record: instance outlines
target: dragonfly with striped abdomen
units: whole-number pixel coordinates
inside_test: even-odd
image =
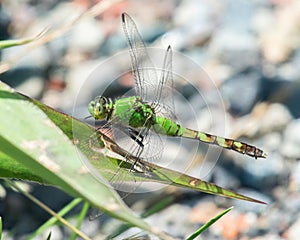
[[[138,158],[142,153],[145,146],[150,143],[146,140],[150,134],[151,131],[160,135],[193,139],[206,143],[217,145],[223,148],[230,149],[242,154],[257,158],[266,158],[266,152],[252,145],[232,139],[224,138],[184,127],[177,123],[174,114],[174,108],[172,94],[173,83],[172,68],[172,50],[170,46],[167,49],[164,60],[160,78],[157,77],[157,73],[148,55],[147,50],[134,22],[130,16],[123,12],[122,17],[123,28],[129,47],[133,74],[136,83],[134,96],[124,97],[114,100],[101,95],[97,97],[89,103],[88,108],[91,115],[97,120],[106,120],[108,125],[112,127],[116,126],[137,143],[138,149],[135,154]]]

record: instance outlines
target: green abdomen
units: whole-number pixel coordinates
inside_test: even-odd
[[[158,133],[170,136],[181,136],[183,133],[183,128],[178,124],[171,120],[170,119],[158,116],[155,119],[155,123],[153,126],[155,131]]]
[[[231,139],[221,137],[202,132],[193,130],[183,127],[169,119],[162,117],[156,117],[155,120],[154,130],[158,133],[170,136],[175,136],[198,140],[205,143],[217,145],[224,148],[233,150],[240,153],[248,155],[252,157],[259,158],[259,157],[264,158],[266,157],[266,153],[260,149],[256,148],[256,147],[243,142],[238,141]]]

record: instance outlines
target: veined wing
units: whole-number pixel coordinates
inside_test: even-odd
[[[157,70],[151,60],[149,56],[143,40],[137,29],[136,25],[131,17],[124,12],[122,15],[122,22],[124,31],[128,44],[130,52],[132,67],[133,72],[136,84],[135,88],[137,94],[141,97],[143,101],[154,102],[158,108],[157,107],[158,113],[161,109],[163,105],[168,111],[164,110],[165,113],[169,113],[168,117],[171,117],[170,112],[174,112],[174,106],[171,93],[173,85],[172,72],[172,52],[170,46],[166,53],[162,69],[161,70],[161,78],[159,79],[157,74]]]
[[[176,119],[174,111],[175,107],[174,106],[173,92],[172,94],[173,88],[173,82],[172,61],[172,49],[170,45],[169,45],[165,54],[163,65],[161,71],[161,75],[154,100],[154,106],[157,111],[158,115],[165,116],[175,121]]]
[[[147,51],[143,40],[137,29],[136,25],[131,17],[124,12],[122,15],[122,22],[124,33],[125,33],[129,48],[131,60],[132,68],[136,84],[135,88],[138,95],[144,100],[149,100],[150,95],[149,95],[147,86],[151,81],[157,81],[157,75],[153,64],[149,56]]]

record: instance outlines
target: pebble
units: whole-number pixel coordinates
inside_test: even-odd
[[[82,21],[72,29],[72,33],[69,42],[69,51],[90,52],[94,52],[101,44],[104,40],[105,36],[104,30],[105,32],[105,27],[100,25],[98,20],[91,18],[89,18]]]
[[[278,97],[280,97],[282,98],[278,100],[281,100],[289,110],[293,116],[293,117],[298,118],[300,117],[300,108],[298,108],[298,104],[300,99],[299,97],[300,83],[299,81],[295,81],[288,85],[287,83],[286,86],[287,87],[280,89],[284,91],[282,91],[278,90]]]
[[[291,191],[299,191],[300,189],[300,163],[298,162],[297,161],[294,165],[294,167],[291,174],[290,187]]]
[[[276,103],[271,104],[263,103],[258,103],[255,107],[250,114],[244,116],[238,119],[229,118],[231,122],[230,126],[234,126],[233,133],[233,137],[237,138],[241,136],[246,136],[252,139],[259,139],[261,135],[264,138],[259,140],[261,141],[264,140],[264,145],[271,145],[267,148],[273,149],[275,145],[269,144],[270,135],[276,137],[271,140],[274,144],[278,142],[278,133],[281,139],[281,134],[284,130],[293,117],[289,110],[285,105]]]
[[[17,90],[22,93],[31,97],[32,98],[39,98],[42,94],[45,87],[45,80],[43,77],[37,76],[32,76],[34,77],[29,77],[26,81],[16,87]],[[35,86],[34,88],[31,86]]]
[[[289,229],[286,233],[286,237],[290,240],[298,240],[300,235],[300,216],[298,216],[298,219],[291,225]]]
[[[247,233],[251,225],[255,223],[256,218],[250,215],[254,215],[250,213],[247,214],[233,210],[231,212],[220,219],[215,225],[211,227],[211,231],[216,233],[221,232],[220,237],[221,237],[225,239],[238,239],[240,235]]]
[[[259,48],[257,44],[256,39],[251,34],[247,33],[242,33],[229,29],[223,29],[216,33],[217,37],[213,39],[211,44],[209,48],[213,56],[223,63],[229,65],[234,73],[237,73],[244,70],[248,68],[259,68],[260,64]],[[248,58],[244,58],[245,54]]]
[[[264,117],[260,119],[260,131],[262,131],[266,133],[271,133],[278,132],[276,131],[282,132],[291,121],[293,117],[289,110],[285,105],[278,103],[273,103],[268,106],[263,116]]]
[[[191,208],[187,206],[183,206],[178,204],[172,204],[171,206],[156,214],[156,216],[152,216],[147,219],[147,222],[153,226],[158,227],[162,230],[166,230],[174,236],[181,238],[183,238],[183,232],[182,230],[185,229],[185,231],[184,232],[191,233],[194,231],[193,226],[190,222],[189,217],[189,213],[191,212]],[[179,217],[173,217],[175,216],[181,216]]]
[[[251,68],[237,74],[226,81],[224,83],[221,89],[222,94],[229,100],[230,104],[230,111],[235,115],[244,115],[250,112],[254,105],[260,98],[260,88],[262,81],[262,76],[257,69],[253,69]]]
[[[217,23],[216,19],[217,19],[218,4],[214,3],[213,5],[210,1],[202,1],[202,5],[192,1],[182,1],[180,6],[175,10],[174,14],[177,18],[174,18],[174,25],[178,29],[173,30],[165,37],[164,41],[167,42],[168,41],[173,42],[177,49],[182,49],[187,48],[193,46],[202,45],[211,35]],[[186,13],[190,13],[187,15]]]
[[[298,47],[300,42],[299,33],[299,28],[293,23],[299,22],[300,16],[300,5],[299,1],[291,1],[291,3],[275,9],[274,13],[274,20],[271,28],[267,31],[263,32],[260,38],[262,52],[266,60],[275,63],[281,63],[287,60],[291,55],[294,49]]]
[[[205,224],[207,222],[212,218],[217,215],[220,210],[213,202],[205,201],[201,201],[198,203],[193,207],[189,217],[190,221],[193,223]]]
[[[30,66],[19,66],[10,71],[3,74],[2,76],[2,80],[7,83],[9,84],[20,92],[33,98],[39,98],[42,96],[45,86],[45,84],[46,80],[44,75],[43,74],[43,69],[32,65]]]
[[[239,179],[230,171],[229,171],[225,168],[216,166],[213,170],[213,177],[214,183],[227,189],[236,189],[239,187],[240,183]]]
[[[295,119],[289,124],[284,132],[283,137],[282,145],[279,150],[282,155],[288,158],[293,159],[299,159],[300,157],[300,150],[298,146],[299,146],[300,142],[300,138],[299,134],[295,134],[300,132],[300,119]]]
[[[261,159],[256,161],[252,159],[244,158],[242,162],[240,160],[238,163],[242,170],[240,170],[240,179],[242,184],[256,189],[263,190],[276,185],[282,180],[286,179],[288,174],[288,165],[284,161],[281,155],[276,152],[272,152],[268,154],[267,159]]]

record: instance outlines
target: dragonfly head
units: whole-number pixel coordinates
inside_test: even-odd
[[[111,113],[112,107],[112,102],[111,100],[106,98],[107,97],[98,96],[88,104],[88,110],[91,115],[97,120],[102,120],[106,118],[108,118],[110,111]]]

